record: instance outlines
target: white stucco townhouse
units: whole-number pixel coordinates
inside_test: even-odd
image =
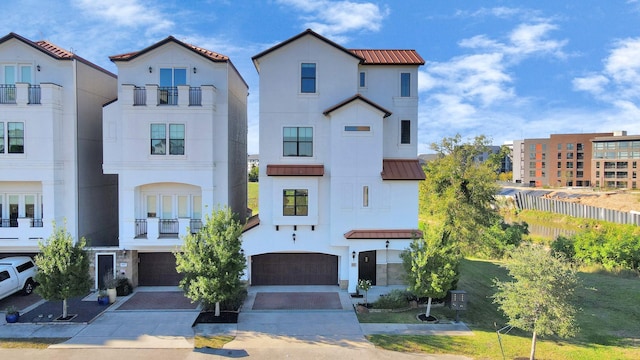
[[[85,236],[90,246],[102,246],[117,245],[117,176],[103,175],[101,167],[102,151],[102,105],[116,95],[116,75],[48,41],[32,41],[12,32],[0,39],[0,257],[16,254],[32,255],[38,252],[38,242],[51,236],[53,223],[66,227],[75,240]]]
[[[260,213],[247,221],[243,238],[243,250],[249,260],[247,279],[253,285],[336,284],[354,293],[358,279],[369,279],[378,285],[403,283],[400,252],[408,247],[413,237],[422,235],[418,229],[418,184],[425,176],[417,160],[418,94],[418,68],[425,62],[415,50],[359,50],[347,49],[312,31],[307,30],[254,56],[253,60],[260,77],[259,93]]]
[[[181,243],[188,230],[195,231],[200,228],[205,215],[226,204],[244,221],[247,209],[247,105],[248,87],[228,57],[181,41],[171,36],[142,50],[109,57],[118,67],[118,99],[104,106],[103,115],[104,156],[103,165],[104,173],[118,175],[118,193],[119,251],[115,270],[132,279],[134,285],[176,285],[180,278],[175,270],[175,259],[172,253]],[[108,270],[112,263],[107,257],[103,264],[97,262],[101,272]]]

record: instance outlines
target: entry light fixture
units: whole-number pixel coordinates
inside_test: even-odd
[[[150,65],[148,69],[149,73],[152,73],[153,69]]]
[[[125,248],[123,248],[121,253],[123,257],[127,255],[127,249]]]
[[[389,248],[389,244],[390,244],[389,240],[386,240],[385,245],[387,249]]]
[[[356,252],[354,251],[352,251],[352,259],[355,260],[356,254]]]
[[[196,74],[197,72],[197,68],[195,67],[193,67],[193,73]]]
[[[242,247],[240,250],[241,255],[244,257],[244,250]]]
[[[296,239],[296,235],[294,232],[292,235],[293,242],[295,243]]]
[[[36,67],[37,71],[40,72],[41,70],[41,66],[38,64]]]

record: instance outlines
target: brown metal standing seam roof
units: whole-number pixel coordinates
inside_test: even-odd
[[[225,62],[229,60],[228,56],[217,53],[179,40],[172,36],[169,36],[163,40],[148,47],[142,50],[128,53],[110,56],[109,59],[113,61],[127,61],[152,50],[165,44],[169,42],[173,42],[184,47],[193,51],[209,59],[215,61]]]
[[[419,54],[415,50],[403,49],[392,50],[364,49],[351,49],[350,51],[354,54],[364,59],[361,63],[364,65],[423,65],[426,63]]]
[[[345,239],[407,239],[422,238],[422,231],[415,229],[387,229],[385,230],[352,230],[344,234]]]
[[[359,94],[355,94],[357,95],[351,97],[340,103],[322,112],[326,116],[332,112],[356,100],[360,100],[379,110],[385,114],[384,116],[385,118],[391,115],[392,113],[381,106]]]
[[[425,180],[426,176],[420,164],[418,159],[383,159],[383,170],[381,174],[383,180]]]
[[[324,165],[267,165],[267,175],[270,176],[324,176]]]

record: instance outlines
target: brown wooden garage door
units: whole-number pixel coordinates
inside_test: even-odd
[[[338,284],[338,257],[334,255],[321,254],[317,253],[272,253],[252,256],[251,273],[251,277],[252,285],[334,285]]]
[[[176,261],[173,253],[139,253],[138,281],[140,286],[176,286],[182,278],[182,275],[178,274],[176,270]]]

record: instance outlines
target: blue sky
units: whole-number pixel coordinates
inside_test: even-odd
[[[170,35],[182,40],[229,56],[250,86],[249,107],[249,153],[258,153],[258,75],[251,62],[252,56],[309,28],[349,48],[415,48],[426,61],[419,75],[419,153],[430,153],[429,144],[459,133],[466,139],[483,133],[497,144],[514,139],[546,137],[553,133],[592,132],[627,130],[629,134],[640,134],[640,0],[569,0],[503,1],[423,0],[339,1],[317,0],[219,0],[197,1],[169,0],[23,0],[1,2],[0,35],[15,32],[32,40],[46,39],[116,73],[116,68],[108,56],[142,49]]]

